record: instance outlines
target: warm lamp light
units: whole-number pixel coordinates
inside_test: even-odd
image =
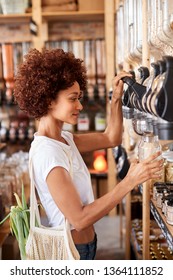
[[[93,166],[96,171],[98,171],[102,172],[107,170],[107,163],[105,157],[103,155],[100,155],[96,156],[96,157],[93,163]]]

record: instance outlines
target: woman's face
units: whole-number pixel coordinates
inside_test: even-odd
[[[50,114],[56,119],[60,121],[72,124],[76,124],[80,112],[83,108],[83,107],[80,101],[82,99],[83,95],[80,90],[80,88],[78,82],[75,82],[72,87],[69,88],[64,90],[60,90],[57,95],[57,97],[55,101],[53,101],[50,107],[49,114]]]

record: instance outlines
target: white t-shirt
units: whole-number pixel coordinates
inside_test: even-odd
[[[33,168],[34,172],[34,179],[35,185],[37,189],[40,200],[46,212],[49,224],[52,227],[60,225],[64,220],[64,216],[55,203],[49,191],[46,181],[47,176],[52,169],[57,166],[63,167],[70,173],[70,162],[69,157],[71,157],[73,174],[73,180],[74,184],[84,206],[94,201],[94,199],[92,186],[91,181],[90,174],[73,140],[73,136],[70,132],[64,131],[62,133],[62,137],[67,141],[68,145],[53,139],[49,138],[45,136],[39,136],[35,133],[33,142],[32,142],[30,150],[29,155],[32,159]],[[57,183],[58,186],[58,180]]]

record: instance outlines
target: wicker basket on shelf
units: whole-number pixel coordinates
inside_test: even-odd
[[[25,11],[28,6],[28,0],[0,0],[3,14],[12,14],[25,13]]]

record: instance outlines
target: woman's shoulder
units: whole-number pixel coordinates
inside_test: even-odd
[[[68,147],[67,147],[68,151],[65,151],[64,146],[68,145],[62,144],[64,145],[59,145],[58,141],[52,140],[54,139],[43,139],[38,141],[36,140],[32,142],[29,154],[30,158],[32,158],[34,165],[36,165],[38,170],[49,170],[55,166],[61,166],[67,169],[69,169],[69,156],[67,155],[71,154],[70,148],[69,150]]]
[[[38,136],[40,137],[36,137],[31,144],[30,151],[30,155],[35,155],[43,157],[55,156],[55,155],[63,153],[64,148],[62,144],[60,142],[50,138],[42,136]]]

